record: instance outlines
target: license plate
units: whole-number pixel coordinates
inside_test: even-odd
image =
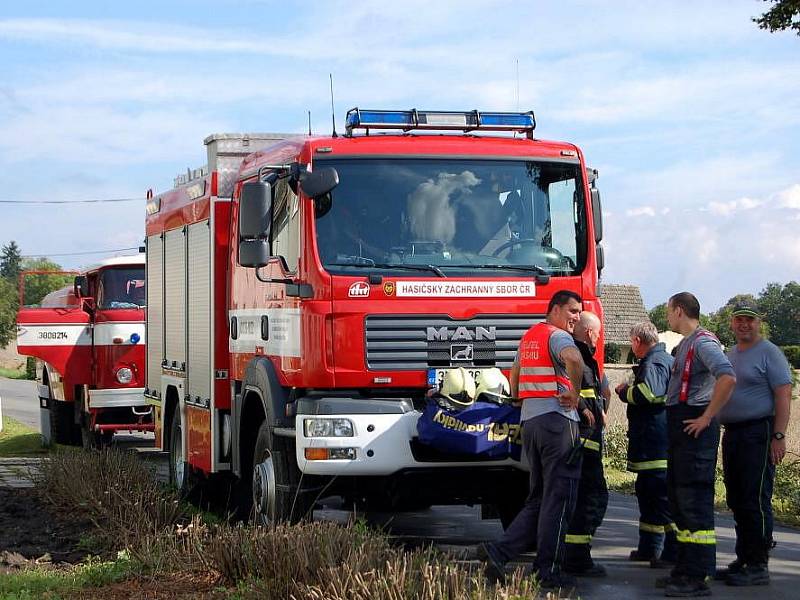
[[[427,383],[429,387],[441,387],[446,372],[453,369],[444,368],[439,369],[428,369],[427,374]],[[481,374],[483,369],[477,368],[465,368],[468,373],[472,376],[476,384],[477,385],[480,380]]]

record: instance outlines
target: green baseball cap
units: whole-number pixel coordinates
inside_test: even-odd
[[[733,317],[740,316],[744,316],[761,319],[762,315],[754,304],[750,302],[742,302],[735,304],[731,314]]]

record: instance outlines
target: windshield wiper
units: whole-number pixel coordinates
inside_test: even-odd
[[[362,258],[363,262],[355,263],[327,263],[327,266],[337,266],[363,268],[403,269],[407,270],[424,271],[432,272],[441,277],[446,278],[447,276],[438,266],[427,264],[423,265],[407,264],[381,263],[375,263],[372,259]]]
[[[537,265],[517,265],[495,264],[469,264],[465,265],[447,265],[447,267],[454,267],[468,269],[487,269],[510,270],[516,270],[536,273],[536,278],[539,283],[546,284],[550,278],[550,274],[544,269]]]

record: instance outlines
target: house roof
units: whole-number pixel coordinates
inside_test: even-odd
[[[644,305],[638,286],[618,284],[600,284],[600,294],[604,315],[605,343],[612,342],[619,344],[626,344],[630,342],[629,335],[630,329],[636,322],[649,321],[649,317]]]

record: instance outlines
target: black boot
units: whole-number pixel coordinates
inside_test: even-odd
[[[670,597],[698,597],[711,595],[711,589],[705,581],[706,578],[681,576],[671,580],[665,587],[665,596]]]
[[[726,584],[732,586],[750,586],[765,585],[769,584],[770,580],[768,568],[766,564],[758,564],[754,565],[747,565],[741,570],[737,572],[731,572],[725,579]]]
[[[717,569],[715,574],[714,579],[718,581],[725,581],[729,575],[742,572],[745,568],[745,562],[738,558],[732,562],[725,568],[721,568]]]

